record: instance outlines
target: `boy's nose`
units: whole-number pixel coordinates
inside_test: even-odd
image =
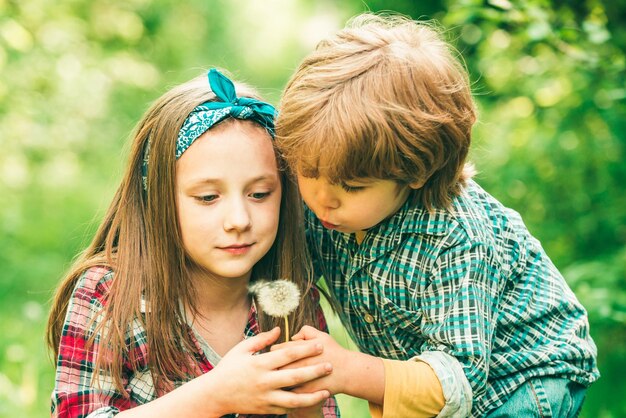
[[[339,207],[340,203],[339,199],[337,198],[330,185],[321,185],[317,191],[316,196],[318,203],[326,209],[336,209]]]

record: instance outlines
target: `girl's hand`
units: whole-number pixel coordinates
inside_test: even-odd
[[[284,367],[285,369],[298,368],[319,364],[330,363],[333,367],[332,373],[315,380],[308,381],[292,389],[295,393],[314,392],[321,390],[328,390],[332,394],[343,393],[355,397],[360,398],[379,405],[383,405],[385,381],[383,359],[366,354],[349,350],[344,348],[339,344],[328,334],[309,326],[304,326],[299,332],[292,337],[293,341],[273,346],[272,351],[284,350],[288,347],[294,347],[300,344],[322,344],[323,352],[316,356],[304,357]]]
[[[306,357],[286,365],[284,369],[298,368],[315,365],[330,363],[334,368],[333,373],[323,376],[316,380],[306,382],[292,390],[297,393],[314,392],[321,390],[329,390],[332,394],[341,393],[345,393],[346,382],[345,382],[346,366],[350,363],[350,359],[352,352],[344,348],[340,345],[327,333],[320,331],[313,327],[309,326],[304,326],[299,332],[292,337],[292,341],[272,346],[271,351],[273,352],[303,345],[315,344],[323,346],[323,352],[315,356]]]
[[[280,329],[276,328],[240,342],[225,355],[214,370],[198,378],[212,381],[205,390],[206,401],[217,403],[223,414],[233,413],[270,414],[286,414],[292,409],[316,406],[324,402],[330,395],[329,391],[322,389],[312,390],[307,393],[299,393],[283,389],[301,385],[329,374],[332,369],[328,363],[319,361],[309,365],[303,364],[299,367],[284,368],[289,364],[296,364],[304,359],[320,355],[324,347],[318,343],[294,344],[282,349],[260,354],[254,354],[275,342],[280,333]]]

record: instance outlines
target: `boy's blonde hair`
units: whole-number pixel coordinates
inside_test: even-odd
[[[473,172],[465,163],[471,139],[471,130],[477,116],[466,71],[452,48],[433,25],[408,19],[404,17],[363,14],[352,19],[345,28],[329,39],[323,40],[311,54],[305,58],[289,82],[281,100],[279,116],[276,125],[277,143],[291,167],[305,177],[326,176],[333,184],[357,178],[370,178],[394,180],[401,184],[424,184],[414,193],[414,200],[428,208],[447,206]]]

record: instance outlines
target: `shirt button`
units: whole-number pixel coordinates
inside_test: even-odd
[[[371,314],[367,313],[366,315],[365,313],[364,319],[368,324],[372,324],[374,322],[374,318]]]

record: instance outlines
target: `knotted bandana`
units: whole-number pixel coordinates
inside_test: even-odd
[[[251,119],[267,129],[270,134],[274,137],[274,120],[276,113],[275,108],[270,104],[251,98],[236,96],[235,88],[232,81],[215,69],[211,69],[208,74],[208,78],[211,89],[220,101],[206,102],[196,107],[189,115],[180,129],[177,142],[176,158],[179,158],[186,149],[201,135],[216,124],[229,117],[240,119]]]
[[[213,126],[230,117],[245,120],[252,120],[264,127],[273,138],[274,136],[274,120],[276,116],[276,109],[271,105],[253,98],[243,97],[237,97],[233,82],[216,69],[211,69],[208,74],[208,79],[211,89],[219,101],[213,101],[205,102],[195,107],[185,120],[178,134],[176,145],[176,160],[191,146],[194,141]],[[144,155],[142,173],[144,189],[147,189],[147,168],[150,145],[148,141]]]

